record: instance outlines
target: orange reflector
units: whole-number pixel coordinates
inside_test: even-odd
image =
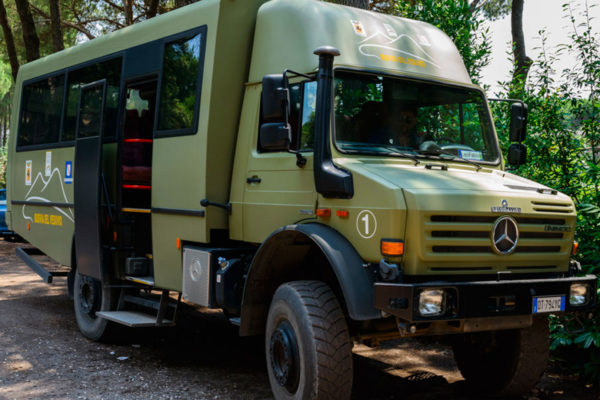
[[[177,249],[181,249],[181,242],[180,238],[177,238],[176,241],[176,245]]]
[[[381,239],[381,254],[385,256],[393,257],[402,256],[404,252],[404,243],[402,240],[394,239]]]
[[[578,247],[579,245],[577,241],[574,241],[573,244],[572,250],[572,254],[573,256],[577,255],[578,251]]]
[[[117,232],[115,232],[117,231],[113,232],[113,236],[114,242],[117,242]]]
[[[345,218],[349,216],[349,211],[345,210],[337,210],[336,213],[337,216],[340,217]]]
[[[327,208],[323,208],[321,209],[317,209],[316,211],[316,215],[319,217],[330,217],[331,215],[331,209]]]
[[[27,225],[27,230],[29,231],[31,226],[30,222],[28,222]]]

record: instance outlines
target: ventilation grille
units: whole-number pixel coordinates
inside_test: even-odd
[[[544,201],[532,201],[531,203],[534,211],[536,212],[551,213],[568,214],[573,212],[572,204],[568,203],[542,202]]]

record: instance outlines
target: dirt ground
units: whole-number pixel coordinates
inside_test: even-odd
[[[55,284],[47,285],[15,256],[14,248],[25,245],[0,241],[0,400],[18,399],[272,399],[263,354],[263,338],[239,338],[235,327],[230,327],[219,314],[186,308],[180,315],[178,327],[164,329],[130,330],[121,344],[106,344],[91,342],[80,334],[76,325],[71,302],[66,294],[66,278],[55,278]],[[356,344],[354,348],[355,374],[352,399],[455,400],[474,400],[482,397],[468,393],[448,347],[438,344],[424,344],[411,340],[394,342],[375,349]],[[525,399],[532,400],[600,400],[590,386],[551,363],[539,386]]]

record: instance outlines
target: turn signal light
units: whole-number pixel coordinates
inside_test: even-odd
[[[578,251],[578,249],[579,245],[577,241],[574,241],[573,243],[572,250],[572,254],[573,256],[577,255]]]
[[[180,238],[177,238],[176,241],[176,246],[179,251],[181,248],[181,242]]]
[[[404,255],[404,244],[403,240],[393,239],[381,239],[381,254],[385,256],[392,257],[396,257]]]
[[[336,214],[338,217],[347,218],[349,215],[349,211],[345,210],[338,210],[337,209]]]
[[[316,215],[319,217],[330,217],[331,215],[331,209],[327,208],[316,209]]]

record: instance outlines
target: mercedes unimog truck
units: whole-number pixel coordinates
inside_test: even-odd
[[[576,208],[567,195],[506,172],[485,93],[471,81],[454,43],[440,30],[425,23],[312,0],[205,0],[90,41],[22,66],[16,83],[9,149],[7,222],[34,247],[17,249],[21,258],[49,283],[58,274],[66,275],[78,327],[91,340],[105,340],[119,323],[133,328],[174,325],[179,302],[221,310],[242,336],[264,335],[267,370],[275,399],[349,399],[352,388],[352,343],[376,344],[384,340],[425,335],[447,335],[464,378],[482,391],[510,395],[528,392],[540,378],[548,359],[548,313],[584,313],[597,304],[596,276],[580,276],[573,261]],[[510,162],[525,162],[526,106],[517,102],[512,105]],[[49,271],[35,260],[40,251],[68,268],[64,272]]]

